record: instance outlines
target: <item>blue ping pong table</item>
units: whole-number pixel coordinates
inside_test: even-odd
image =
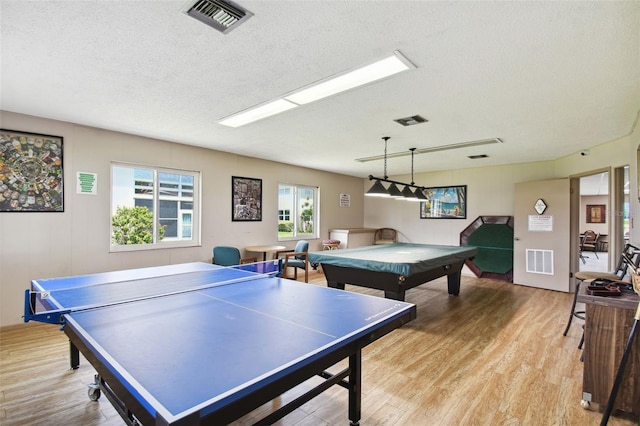
[[[255,424],[272,424],[336,383],[348,390],[348,417],[352,425],[358,425],[361,417],[361,349],[416,317],[416,306],[408,303],[288,280],[260,272],[260,267],[248,265],[226,268],[205,263],[183,264],[32,281],[32,288],[25,293],[25,319],[61,324],[70,341],[72,352],[80,351],[96,370],[96,383],[89,386],[89,398],[96,399],[104,394],[128,424],[159,425],[218,425],[230,423],[314,376],[323,377],[323,381]],[[332,374],[326,370],[347,358],[348,366]],[[78,355],[72,357],[72,367],[78,367]]]

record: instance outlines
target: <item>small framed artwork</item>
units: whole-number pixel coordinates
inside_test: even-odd
[[[586,205],[586,223],[606,223],[606,205],[602,204],[598,205]]]
[[[467,188],[466,184],[461,186],[433,187],[425,188],[424,193],[428,200],[420,202],[420,219],[466,219],[467,215],[466,204]]]
[[[253,178],[241,177],[232,176],[232,221],[262,221],[262,180]]]
[[[0,212],[64,212],[63,176],[63,137],[31,133],[4,129],[0,129]]]

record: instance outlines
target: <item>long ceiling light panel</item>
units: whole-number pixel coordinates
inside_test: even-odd
[[[297,90],[278,99],[248,109],[219,120],[217,123],[232,127],[238,127],[287,110],[350,90],[368,84],[378,81],[404,71],[417,68],[397,50],[393,55],[370,64],[333,76]]]
[[[218,121],[219,124],[225,125],[231,127],[237,127],[280,113],[299,106],[283,99],[276,99],[276,100],[251,108]]]
[[[398,51],[395,51],[393,55],[373,63],[339,75],[322,80],[306,88],[300,89],[289,95],[285,96],[286,99],[300,105],[309,103],[340,93],[371,83],[416,67]]]

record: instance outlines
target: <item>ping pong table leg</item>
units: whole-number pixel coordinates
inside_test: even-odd
[[[71,369],[75,369],[79,368],[80,359],[79,356],[79,351],[77,347],[70,340],[69,343],[70,361],[70,365]]]
[[[349,356],[349,365],[350,369],[349,384],[349,418],[351,426],[358,426],[361,418],[361,350],[359,347],[354,354]]]

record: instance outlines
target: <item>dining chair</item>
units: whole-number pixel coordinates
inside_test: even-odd
[[[592,230],[586,230],[583,235],[580,245],[580,249],[581,253],[587,251],[593,252],[598,260],[597,247],[598,249],[598,242],[600,235]]]
[[[305,272],[305,282],[308,282],[308,272],[309,268],[308,253],[309,242],[305,240],[299,240],[294,249],[287,250],[283,250],[276,252],[276,259],[282,255],[284,260],[281,277],[286,278],[287,269],[290,267],[294,267],[294,279],[297,280],[297,273],[298,269],[303,269]]]
[[[242,258],[239,249],[235,247],[229,246],[215,246],[213,249],[212,263],[217,265],[224,266],[233,266],[241,264],[249,263],[253,263],[257,262],[257,257]]]
[[[374,244],[378,245],[381,244],[391,244],[397,242],[397,231],[392,228],[380,228],[375,231],[374,237]]]

